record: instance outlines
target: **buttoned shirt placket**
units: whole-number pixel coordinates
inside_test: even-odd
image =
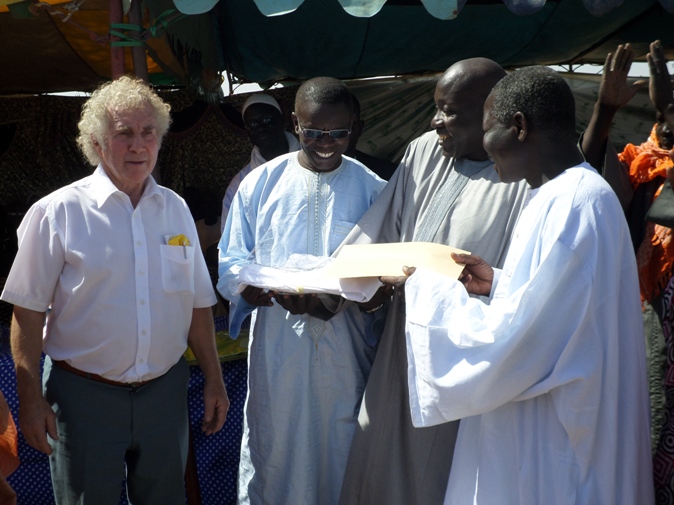
[[[136,380],[141,381],[144,375],[148,373],[148,366],[147,362],[150,349],[151,335],[151,324],[150,301],[148,270],[148,251],[145,230],[141,210],[147,199],[143,197],[132,213],[131,220],[134,256],[134,276],[136,300],[137,334],[137,350],[135,364],[137,375]]]
[[[326,199],[322,193],[325,185],[323,181],[325,175],[318,172],[313,172],[308,178],[308,188],[309,218],[310,226],[308,226],[308,253],[317,256],[325,256],[326,252],[325,241],[328,234],[325,229],[326,225]],[[325,321],[314,317],[307,316],[310,334],[316,347],[318,347],[318,343],[325,330]]]

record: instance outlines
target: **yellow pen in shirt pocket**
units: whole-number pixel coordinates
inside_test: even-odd
[[[183,248],[184,258],[187,259],[187,255],[186,246],[190,246],[190,242],[188,238],[183,234],[179,234],[175,235],[166,237],[166,241],[167,245],[174,246],[182,246]]]
[[[193,268],[194,250],[188,237],[183,234],[165,235],[165,244],[160,246],[162,266],[163,285],[165,290],[169,292],[186,291],[192,291],[194,288]],[[182,251],[180,252],[180,247],[182,247]]]

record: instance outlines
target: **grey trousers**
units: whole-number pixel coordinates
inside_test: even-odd
[[[50,441],[53,452],[49,459],[55,498],[58,505],[119,505],[123,480],[126,475],[129,503],[139,505],[185,505],[184,475],[188,444],[187,388],[189,377],[189,367],[183,358],[163,376],[139,388],[113,386],[91,380],[53,366],[48,357],[45,361],[43,377],[44,395],[56,414],[59,439]]]

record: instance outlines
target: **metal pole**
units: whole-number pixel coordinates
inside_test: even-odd
[[[144,43],[142,46],[132,46],[132,56],[134,71],[135,75],[146,82],[149,82],[149,77],[146,54]],[[129,33],[133,35],[140,35],[142,29],[142,9],[140,0],[131,0],[130,10],[128,15],[130,24],[139,26],[141,30],[137,32],[135,30]]]
[[[111,76],[113,80],[125,74],[124,52],[123,47],[115,47],[111,45],[110,47],[111,65]],[[123,22],[123,13],[122,0],[109,0],[109,10],[110,24],[121,23]],[[111,42],[119,40],[117,37],[111,36]]]

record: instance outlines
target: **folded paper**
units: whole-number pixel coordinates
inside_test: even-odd
[[[424,267],[452,278],[458,279],[464,267],[454,261],[451,257],[452,252],[469,254],[466,251],[440,244],[423,242],[406,242],[404,243],[370,244],[357,244],[343,246],[333,262],[326,269],[324,273],[325,277],[345,278],[393,276],[403,276],[403,267]]]

